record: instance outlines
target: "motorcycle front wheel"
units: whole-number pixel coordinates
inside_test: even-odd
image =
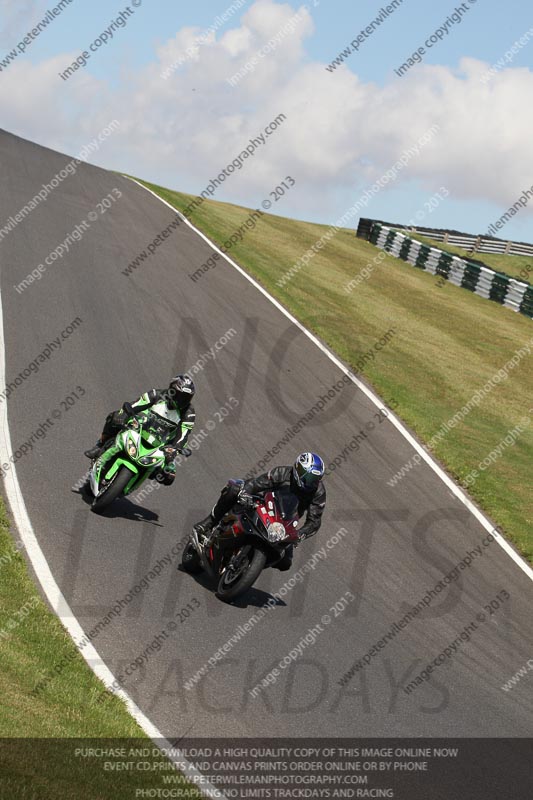
[[[110,484],[101,494],[93,500],[91,508],[94,512],[98,513],[108,507],[116,499],[121,495],[132,477],[132,472],[124,466],[117,471]]]
[[[247,545],[234,555],[219,581],[216,596],[225,602],[229,602],[245,592],[251,587],[265,567],[267,560],[266,554],[261,550]]]

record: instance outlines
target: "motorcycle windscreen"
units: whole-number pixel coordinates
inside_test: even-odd
[[[285,521],[291,521],[299,518],[298,509],[298,499],[288,487],[281,487],[273,492],[279,506],[282,516]]]
[[[175,433],[176,429],[174,425],[166,420],[152,413],[150,413],[147,417],[144,425],[143,426],[144,431],[153,435],[163,444],[167,442]]]

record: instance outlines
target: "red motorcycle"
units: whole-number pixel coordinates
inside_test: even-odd
[[[284,557],[287,546],[298,544],[298,517],[297,500],[289,491],[275,490],[266,493],[264,497],[252,497],[254,507],[246,508],[239,506],[224,516],[218,525],[205,537],[199,537],[194,529],[182,555],[182,567],[187,573],[196,574],[204,571],[218,583],[216,595],[219,599],[228,602],[241,595],[251,587],[265,568],[274,566]]]

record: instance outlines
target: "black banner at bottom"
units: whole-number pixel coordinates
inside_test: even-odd
[[[158,746],[148,740],[138,739],[0,739],[0,798],[12,800],[86,799],[173,798],[188,800],[206,796],[219,799],[302,800],[345,798],[395,798],[399,800],[528,800],[533,797],[533,739],[396,739],[358,738],[194,739],[170,739]]]

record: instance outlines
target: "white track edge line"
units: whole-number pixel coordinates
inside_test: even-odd
[[[85,635],[82,627],[70,608],[53,575],[35,534],[27,511],[18,479],[15,464],[13,464],[4,478],[4,486],[13,517],[33,568],[50,605],[75,643],[84,639]],[[204,776],[188,761],[184,755],[167,740],[122,688],[112,692],[124,700],[129,713],[155,745],[171,751],[167,757],[192,783],[199,793],[215,800],[226,800],[221,790],[204,780]],[[92,671],[104,684],[107,689],[111,689],[116,678],[103,661],[92,644],[88,642],[79,651]],[[7,401],[0,403],[0,454],[2,463],[8,461],[12,452],[7,410]],[[2,300],[0,296],[0,385],[5,386],[5,347]]]
[[[385,403],[350,371],[335,354],[330,351],[318,338],[301,323],[259,283],[227,255],[204,234],[197,228],[174,206],[137,180],[124,175],[123,176],[151,194],[179,215],[185,223],[203,239],[271,302],[319,348],[373,403],[378,408],[385,408]],[[514,549],[506,539],[499,534],[495,527],[462,490],[432,458],[422,446],[404,426],[402,422],[389,410],[387,417],[390,421],[445,484],[450,491],[460,500],[486,530],[492,533],[500,546],[526,575],[533,581],[533,569]]]

